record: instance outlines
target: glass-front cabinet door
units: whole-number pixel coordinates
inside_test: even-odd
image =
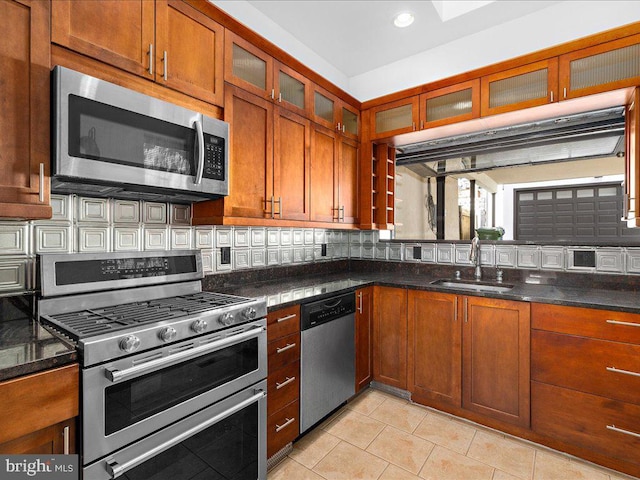
[[[346,136],[356,139],[358,138],[360,127],[360,115],[358,110],[351,106],[343,103],[339,109],[339,113],[341,116],[338,126],[340,131]]]
[[[374,107],[370,110],[371,134],[372,139],[384,138],[395,135],[412,132],[416,130],[419,117],[419,96],[414,96],[409,98]]]
[[[313,94],[313,120],[317,123],[333,130],[337,130],[337,98],[332,95],[320,87],[315,84]]]
[[[632,86],[640,85],[640,34],[598,45],[560,56],[559,62],[560,84],[563,100]]]
[[[430,128],[457,122],[469,120],[480,116],[480,79],[475,79],[470,81],[457,84],[428,92],[420,96],[420,129]]]
[[[226,29],[225,34],[225,81],[229,82],[263,98],[274,96],[273,73],[273,61],[272,57],[240,37]]]
[[[310,82],[307,78],[290,68],[276,61],[274,68],[276,77],[274,80],[274,100],[279,104],[286,107],[287,109],[308,117],[310,110],[310,95],[311,89]]]
[[[485,76],[481,78],[481,115],[486,116],[552,103],[558,101],[558,58],[553,58]]]

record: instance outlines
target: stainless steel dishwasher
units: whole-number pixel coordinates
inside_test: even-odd
[[[303,433],[355,394],[355,294],[353,292],[301,305],[301,374],[300,397],[300,433]]]

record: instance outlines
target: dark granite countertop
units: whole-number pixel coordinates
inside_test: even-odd
[[[0,298],[0,381],[72,363],[78,360],[77,352],[74,346],[66,343],[53,335],[39,325],[33,313],[33,306],[34,298],[30,295],[21,295]]]
[[[622,289],[616,281],[624,283],[624,279],[607,278],[605,283],[593,277],[591,282],[578,283],[570,277],[568,279],[556,274],[539,274],[525,275],[520,272],[505,272],[504,284],[513,285],[511,289],[505,292],[471,291],[466,289],[445,287],[432,284],[433,281],[444,278],[453,279],[454,268],[415,269],[398,267],[392,268],[387,271],[371,271],[366,268],[351,268],[336,272],[310,272],[302,270],[299,275],[291,274],[281,278],[271,272],[253,278],[249,282],[245,277],[235,285],[232,276],[221,288],[228,293],[250,297],[265,297],[270,311],[295,304],[323,298],[332,294],[356,289],[363,286],[376,285],[392,287],[403,287],[422,290],[444,292],[484,297],[621,311],[636,313],[640,313],[640,294],[635,288],[632,282],[627,285],[629,289]],[[495,278],[495,271],[487,268],[485,277],[487,280]]]

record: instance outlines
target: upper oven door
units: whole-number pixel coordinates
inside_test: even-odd
[[[58,66],[54,70],[54,155],[52,168],[54,176],[87,183],[95,182],[103,184],[146,186],[150,189],[166,189],[213,195],[228,195],[227,179],[228,163],[228,124],[167,102]]]
[[[85,369],[82,373],[83,412],[82,421],[83,464],[87,464],[224,398],[265,378],[267,373],[266,357],[266,319],[257,321],[220,331],[191,340],[144,352],[124,359]]]

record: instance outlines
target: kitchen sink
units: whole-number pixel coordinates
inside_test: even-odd
[[[470,280],[444,279],[440,279],[431,282],[432,285],[436,285],[441,287],[468,290],[480,292],[494,292],[501,293],[506,292],[512,289],[514,285],[507,284],[486,282]]]

